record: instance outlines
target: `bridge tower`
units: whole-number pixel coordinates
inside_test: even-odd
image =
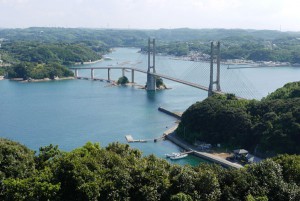
[[[156,73],[155,66],[155,55],[156,51],[155,44],[155,39],[154,39],[151,41],[149,37],[148,42],[148,66],[147,77],[147,81],[146,90],[149,91],[155,91],[156,89],[156,77],[150,73]],[[152,50],[152,65],[151,62],[151,48]],[[152,44],[152,49],[151,47]]]
[[[210,81],[209,85],[208,96],[209,96],[213,95],[214,85],[215,83],[216,85],[216,91],[221,91],[220,82],[220,42],[218,42],[216,46],[213,41],[212,43],[211,41],[211,50],[210,67]],[[217,67],[216,74],[216,78],[214,75],[214,65],[216,61]]]

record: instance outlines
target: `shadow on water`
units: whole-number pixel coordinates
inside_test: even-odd
[[[152,103],[156,101],[156,92],[154,91],[147,91],[147,100]]]

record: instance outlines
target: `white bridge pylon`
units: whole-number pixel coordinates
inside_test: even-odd
[[[69,69],[74,70],[74,77],[78,79],[88,79],[90,78],[84,77],[79,77],[79,70],[83,70],[91,69],[91,75],[90,79],[99,80],[103,80],[94,76],[94,70],[99,69],[107,70],[107,81],[111,81],[110,71],[113,69],[121,69],[124,76],[124,70],[131,70],[131,80],[134,84],[134,73],[137,72],[147,74],[147,81],[146,90],[151,91],[156,91],[156,77],[164,78],[165,79],[176,82],[196,88],[203,90],[208,91],[208,97],[215,93],[220,94],[224,94],[226,93],[221,91],[220,82],[220,42],[218,42],[216,46],[212,41],[211,43],[211,47],[210,70],[210,79],[209,86],[207,87],[199,84],[176,78],[166,75],[156,73],[155,64],[155,56],[156,52],[155,43],[155,38],[151,41],[149,37],[148,44],[148,67],[147,71],[137,68],[120,66],[98,67],[89,67],[91,68],[86,67],[82,68],[83,67],[74,67]],[[214,89],[214,85],[216,85],[216,89]],[[241,99],[241,97],[236,97]],[[216,63],[216,67],[215,66]],[[215,69],[216,68],[216,72]]]

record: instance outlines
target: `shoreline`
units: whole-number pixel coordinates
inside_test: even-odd
[[[229,162],[231,161],[225,160],[228,155],[227,153],[220,153],[213,150],[214,152],[215,153],[211,153],[200,151],[199,151],[197,147],[190,144],[185,141],[177,136],[176,134],[176,130],[179,125],[177,121],[176,125],[167,130],[163,133],[163,137],[168,140],[187,151],[192,151],[193,155],[202,159],[204,159],[211,162],[216,163],[225,167],[230,168],[234,168],[238,169],[243,167],[242,165],[235,163]],[[177,113],[172,112],[164,108],[159,107],[159,109],[158,110],[166,114],[174,117],[180,119],[181,117],[182,116]]]
[[[168,130],[164,132],[164,135],[166,139],[167,139],[178,146],[188,151],[192,151],[194,153],[191,153],[195,156],[220,165],[227,168],[234,168],[238,169],[243,168],[243,166],[237,163],[233,163],[219,156],[220,153],[216,154],[213,154],[201,151],[198,151],[197,148],[181,139],[176,135],[176,128],[177,128],[179,124],[176,124],[175,126]]]
[[[23,80],[23,78],[14,78],[8,80],[12,81],[16,81],[24,83],[35,82],[41,82],[56,81],[67,80],[76,79],[73,77],[61,77],[63,78],[58,78],[52,79],[48,78],[40,79]]]
[[[93,61],[83,62],[75,62],[74,66],[75,65],[83,65],[94,64],[98,62],[100,62],[104,60],[102,57],[101,59]]]
[[[300,64],[298,63],[283,62],[275,61],[257,61],[241,59],[225,59],[221,61],[221,64],[230,66],[234,66],[238,65],[247,66],[245,67],[250,68],[273,67],[300,67]],[[189,61],[200,62],[204,62],[208,63],[210,62],[207,57],[200,56],[194,55],[177,56],[171,55],[163,54],[164,56],[168,56],[173,60]],[[234,67],[232,68],[228,68],[230,69],[234,69]]]

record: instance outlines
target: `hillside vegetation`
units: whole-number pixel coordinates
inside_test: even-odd
[[[214,144],[219,144],[235,148],[245,148],[260,154],[267,156],[274,155],[279,153],[300,154],[300,82],[289,83],[269,95],[261,101],[249,100],[237,100],[234,95],[214,95],[201,102],[197,102],[191,106],[183,113],[182,120],[177,130],[178,135],[192,143],[196,140],[199,140]]]
[[[214,165],[202,165],[197,167],[173,165],[152,155],[143,157],[141,152],[126,145],[115,143],[109,145],[105,148],[101,148],[99,144],[89,143],[70,152],[64,152],[52,145],[41,148],[36,156],[33,151],[16,142],[0,138],[0,199],[4,201],[53,200],[75,201],[102,200],[136,200],[155,201],[159,200],[172,201],[222,201],[226,200],[265,201],[296,201],[300,199],[300,156],[291,156],[285,155],[237,170],[227,169]]]
[[[142,48],[143,51],[147,51],[147,41],[149,37],[156,38],[157,44],[157,52],[171,55],[182,56],[190,53],[196,51],[207,54],[210,52],[210,41],[221,41],[221,59],[247,59],[257,61],[275,61],[295,63],[300,63],[300,32],[283,32],[272,30],[253,30],[231,29],[187,29],[189,28],[175,29],[143,30],[99,29],[51,28],[35,27],[25,29],[0,29],[0,40],[13,42],[23,41],[27,41],[43,43],[68,43],[83,44],[87,46],[91,49],[97,52],[105,52],[107,48],[116,47],[135,47]]]
[[[56,62],[64,65],[68,65],[73,64],[76,62],[84,62],[97,60],[101,59],[101,56],[83,44],[54,43],[48,44],[49,43],[27,42],[12,42],[8,43],[4,43],[2,50],[9,53],[15,60],[15,61],[28,62],[45,63]]]
[[[23,80],[34,79],[42,79],[46,78],[53,79],[57,77],[61,78],[64,77],[69,77],[74,75],[73,72],[64,66],[58,63],[54,63],[42,64],[26,62],[22,62],[22,63],[17,64],[9,68],[7,68],[7,77],[10,78],[23,78]]]

